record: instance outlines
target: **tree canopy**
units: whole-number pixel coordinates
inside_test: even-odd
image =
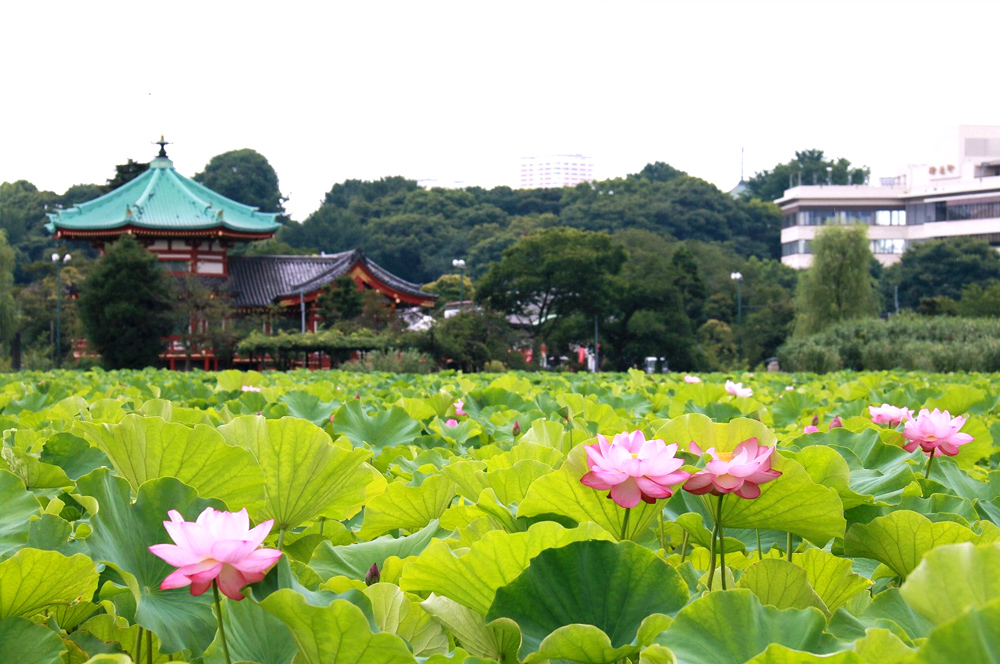
[[[922,299],[942,296],[957,300],[968,285],[975,284],[985,287],[990,280],[1000,280],[1000,254],[985,241],[972,238],[957,238],[945,240],[934,240],[910,245],[898,263],[886,269],[884,277],[887,297],[892,297],[897,286],[900,308],[916,309]]]
[[[878,311],[877,299],[870,271],[872,257],[865,226],[857,225],[849,227],[828,227],[823,229],[812,242],[813,258],[812,266],[800,275],[797,299],[797,320],[795,330],[796,334],[807,335],[820,331],[831,324],[852,319],[875,316]]]
[[[193,179],[220,194],[235,201],[258,208],[261,212],[273,212],[284,214],[283,202],[285,200],[279,189],[278,176],[266,158],[254,150],[246,148],[223,153],[212,158],[202,172],[196,174]]]
[[[131,236],[124,236],[109,247],[108,251],[95,265],[81,289],[80,312],[88,339],[102,356],[104,365],[110,368],[141,368],[155,364],[162,349],[162,338],[171,332],[173,325],[171,301],[171,283],[156,257]]]
[[[773,169],[761,171],[753,176],[747,183],[751,195],[764,201],[772,201],[782,197],[786,189],[799,185],[835,184],[833,185],[865,184],[871,175],[868,167],[854,167],[847,158],[826,159],[822,150],[811,149],[795,153],[795,158],[786,163],[776,165]]]

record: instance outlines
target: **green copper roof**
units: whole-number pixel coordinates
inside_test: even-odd
[[[174,231],[220,229],[249,233],[273,233],[279,226],[275,219],[278,213],[266,213],[219,195],[206,187],[176,172],[170,159],[162,156],[152,160],[147,171],[117,189],[95,199],[64,210],[48,213],[50,220],[46,227],[49,233],[108,230],[129,226],[145,229]]]

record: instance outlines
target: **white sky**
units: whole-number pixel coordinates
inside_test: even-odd
[[[729,190],[740,177],[740,149],[744,146],[746,176],[790,159],[796,150],[815,148],[872,168],[874,176],[894,174],[901,165],[947,159],[958,124],[1000,124],[1000,67],[996,54],[1000,2],[992,1],[660,1],[351,2],[182,0],[118,2],[34,0],[0,0],[0,181],[23,179],[60,194],[75,183],[104,183],[125,160],[149,161],[162,132],[178,172],[192,177],[216,154],[249,147],[263,154],[277,171],[291,217],[302,221],[336,182],[393,175],[491,185],[516,184],[520,156],[578,152],[594,159],[597,178],[621,176],[660,160]]]

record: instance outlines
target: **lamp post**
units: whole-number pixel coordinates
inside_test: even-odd
[[[453,267],[457,268],[460,273],[460,309],[463,305],[464,301],[464,270],[466,266],[466,262],[462,259],[454,259],[452,262]]]
[[[62,298],[61,275],[61,268],[64,263],[68,263],[71,259],[71,255],[67,253],[61,257],[58,252],[52,254],[51,259],[56,267],[56,274],[57,278],[56,287],[56,314],[54,360],[57,368],[61,367],[61,302]]]
[[[738,307],[737,320],[738,324],[742,324],[742,289],[743,275],[739,272],[734,272],[730,275],[732,280],[736,282],[737,292]]]

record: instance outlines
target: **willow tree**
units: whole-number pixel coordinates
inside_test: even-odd
[[[832,324],[846,320],[876,316],[878,312],[878,302],[870,271],[872,256],[865,227],[860,225],[848,227],[830,227],[821,231],[812,242],[813,263],[800,277],[797,294],[795,335],[806,335],[818,332]]]

